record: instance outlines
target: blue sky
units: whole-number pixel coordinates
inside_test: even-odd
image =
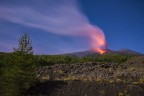
[[[0,0],[0,51],[5,52],[9,52],[13,51],[13,47],[17,47],[17,41],[20,36],[25,32],[29,33],[30,37],[31,37],[33,46],[34,46],[35,54],[52,54],[67,53],[87,50],[91,49],[91,41],[89,36],[89,28],[94,28],[94,26],[98,26],[104,32],[107,42],[108,48],[114,50],[118,50],[122,48],[126,48],[134,50],[139,52],[144,53],[144,37],[143,39],[144,33],[144,0],[70,0],[29,0]]]

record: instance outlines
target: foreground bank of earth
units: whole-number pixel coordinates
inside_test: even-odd
[[[41,95],[48,96],[99,96],[143,96],[144,92],[144,56],[139,56],[141,57],[135,57],[125,62],[120,64],[116,63],[112,63],[92,62],[85,63],[71,64],[57,64],[49,66],[44,66],[40,68],[37,72],[37,77],[39,81],[35,86],[31,87],[28,93],[32,95],[37,94],[37,96]]]

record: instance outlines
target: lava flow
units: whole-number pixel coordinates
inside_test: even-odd
[[[107,51],[105,49],[95,48],[91,50],[94,51],[95,51],[99,53],[99,54],[103,54]]]

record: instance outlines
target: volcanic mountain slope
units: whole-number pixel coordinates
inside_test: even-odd
[[[108,49],[106,49],[106,53],[103,54],[116,54],[129,55],[144,55],[142,54],[137,52],[129,49],[122,49],[115,51]],[[71,53],[63,54],[66,55],[74,56],[78,57],[91,56],[95,56],[99,55],[99,53],[89,50],[85,51]]]
[[[129,54],[138,55],[142,55],[142,54],[132,50],[126,49],[121,49],[117,51],[118,53]]]

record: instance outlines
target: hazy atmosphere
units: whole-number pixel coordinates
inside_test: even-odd
[[[144,54],[144,38],[143,40],[144,32],[144,18],[143,20],[144,14],[144,1],[142,0],[100,0],[44,0],[38,1],[40,0],[0,0],[0,42],[0,52],[11,52],[14,46],[17,46],[17,40],[22,34],[26,32],[31,36],[32,42],[34,48],[35,54],[52,54],[69,53],[74,52],[83,51],[95,48],[107,47],[112,50],[118,50],[124,48],[131,49]],[[103,40],[99,42],[99,36]]]

